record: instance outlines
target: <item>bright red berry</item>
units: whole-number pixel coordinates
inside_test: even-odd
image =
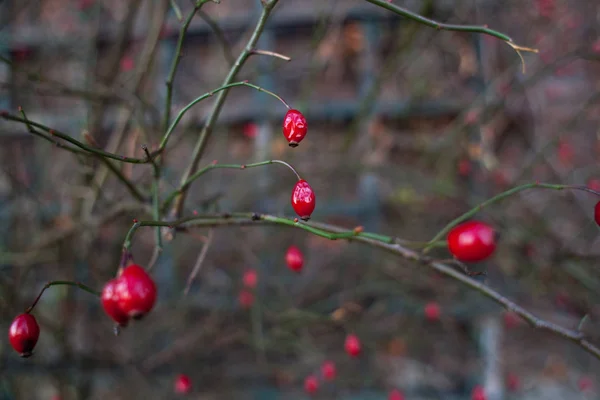
[[[295,272],[299,272],[302,270],[304,259],[302,252],[297,247],[292,245],[288,249],[285,256],[286,263],[289,269]]]
[[[447,236],[449,250],[459,261],[474,262],[481,261],[492,255],[496,247],[496,236],[494,230],[488,225],[482,222],[476,221],[468,221],[453,228]]]
[[[117,303],[122,312],[131,318],[140,319],[152,309],[155,303],[157,296],[157,289],[153,280],[141,266],[133,264],[125,268],[122,273],[117,279],[117,285],[115,289],[117,293],[118,301]]]
[[[483,387],[479,385],[478,385],[473,388],[471,395],[471,400],[487,400],[487,396],[486,395]]]
[[[245,272],[243,276],[243,283],[247,288],[251,288],[251,289],[256,287],[258,282],[258,274],[255,269],[250,269],[246,271]]]
[[[294,109],[290,109],[286,114],[284,119],[283,126],[283,133],[286,139],[289,143],[289,147],[297,147],[299,143],[303,140],[306,135],[307,131],[307,123],[305,118],[302,113]]]
[[[300,179],[296,184],[293,189],[291,200],[292,205],[294,210],[302,220],[306,221],[309,220],[311,215],[315,208],[315,195],[312,189],[308,183],[304,180]]]
[[[596,203],[594,211],[594,217],[596,224],[600,226],[600,201]]]
[[[321,369],[321,373],[325,380],[330,381],[335,379],[337,374],[335,363],[331,361],[326,361],[322,364]]]
[[[25,358],[30,357],[35,346],[39,338],[40,330],[36,320],[32,314],[25,313],[17,316],[12,322],[9,328],[9,332],[8,336],[11,345],[15,351]]]
[[[441,312],[440,307],[437,302],[431,302],[425,305],[424,311],[426,318],[431,321],[436,321],[440,319]]]
[[[353,357],[357,357],[360,354],[361,350],[361,344],[359,339],[356,335],[352,334],[348,334],[346,338],[345,343],[345,350],[347,354]]]
[[[129,320],[129,316],[125,313],[122,310],[119,306],[119,298],[118,293],[116,289],[118,284],[119,279],[115,278],[107,282],[104,287],[101,294],[101,302],[104,310],[106,314],[118,324],[121,326],[126,326]]]
[[[319,387],[319,382],[316,376],[312,375],[306,377],[304,383],[304,388],[307,393],[312,395],[312,394],[316,393]]]
[[[393,389],[393,390],[389,392],[388,399],[389,400],[404,400],[405,398],[401,391],[397,389]]]
[[[253,305],[254,301],[254,294],[248,290],[244,289],[242,290],[241,290],[238,296],[238,301],[242,308],[247,309],[248,309]]]
[[[192,387],[192,383],[190,378],[187,375],[181,374],[176,377],[176,378],[174,386],[174,389],[177,394],[187,394],[191,391]]]
[[[514,392],[518,390],[520,386],[520,382],[519,378],[516,374],[512,373],[509,373],[506,378],[506,386],[508,390]]]

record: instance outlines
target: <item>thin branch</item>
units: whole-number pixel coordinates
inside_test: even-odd
[[[233,54],[231,46],[228,42],[223,31],[215,20],[205,12],[200,9],[197,14],[203,19],[212,30],[218,42],[220,42],[223,53],[226,60],[229,66],[233,66],[235,62],[235,57]]]
[[[284,104],[289,109],[291,108],[283,98],[276,94],[259,86],[250,83],[246,81],[241,81],[227,84],[202,95],[193,100],[180,110],[177,116],[166,131],[162,139],[158,149],[155,153],[156,154],[163,152],[173,132],[178,125],[185,114],[189,110],[198,103],[220,92],[222,93],[233,87],[240,86],[246,86],[267,94],[274,97]]]
[[[159,194],[160,172],[160,168],[151,155],[146,145],[141,146],[151,164],[153,168],[153,178],[151,186],[152,210],[153,217],[156,221],[160,219],[160,203]],[[147,268],[150,271],[162,253],[162,241],[161,228],[156,226],[155,233],[155,248],[151,259]]]
[[[573,342],[600,360],[600,349],[588,340],[582,332],[566,328],[541,319],[488,286],[476,280],[451,266],[426,256],[400,245],[396,239],[388,236],[365,232],[361,232],[357,229],[351,230],[323,223],[302,223],[293,218],[279,217],[271,215],[252,213],[233,213],[231,214],[209,214],[196,216],[169,223],[162,221],[142,221],[135,223],[128,235],[129,242],[136,229],[142,226],[202,227],[239,226],[257,226],[265,224],[280,225],[304,230],[316,235],[332,240],[347,239],[351,241],[361,242],[386,251],[406,259],[429,267],[446,276],[451,278],[472,289],[518,315],[534,327],[564,338]]]
[[[188,180],[184,182],[176,189],[167,196],[161,208],[164,211],[170,204],[176,196],[187,190],[194,181],[209,171],[216,169],[245,169],[263,166],[273,164],[281,164],[287,166],[296,176],[300,181],[300,176],[296,170],[291,165],[284,161],[280,160],[269,160],[248,164],[221,164],[213,163],[199,170],[191,176]]]
[[[566,189],[586,191],[600,196],[600,193],[582,185],[573,185],[551,184],[537,182],[522,185],[512,188],[486,200],[460,216],[453,220],[449,223],[431,239],[429,244],[423,249],[423,253],[427,253],[433,245],[446,235],[454,227],[472,217],[484,208],[490,205],[513,195],[519,192],[530,189],[548,189],[561,191]]]
[[[209,229],[206,240],[196,262],[187,280],[186,285],[184,292],[184,296],[188,294],[191,287],[193,281],[200,271],[207,254],[213,238],[213,229]]]
[[[281,59],[285,61],[291,61],[291,57],[290,57],[276,52],[264,50],[254,49],[253,51],[252,49],[252,54],[262,55],[269,56]]]
[[[227,96],[229,90],[225,90],[220,93],[215,101],[209,117],[201,132],[193,150],[191,162],[181,178],[182,183],[186,182],[196,171],[214,126],[218,118]],[[263,9],[261,15],[253,32],[244,49],[240,54],[224,80],[222,86],[228,85],[234,80],[255,47],[266,25],[267,20],[278,1],[278,0],[263,1]],[[176,216],[181,215],[185,201],[185,191],[177,197],[172,213]]]
[[[56,280],[58,281],[53,281],[46,283],[30,307],[25,310],[25,313],[30,313],[35,307],[41,298],[45,290],[53,286],[62,285],[74,286],[79,288],[87,292],[100,297],[100,292],[97,291],[79,282]]]

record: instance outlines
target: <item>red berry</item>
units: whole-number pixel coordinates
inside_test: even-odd
[[[481,261],[492,255],[496,247],[495,231],[488,225],[482,222],[476,221],[468,221],[453,228],[447,236],[449,250],[459,261],[469,261],[474,262]]]
[[[191,391],[192,387],[192,383],[190,378],[187,375],[181,374],[176,377],[174,388],[174,389],[177,394],[187,394]]]
[[[101,302],[104,310],[106,314],[118,324],[121,326],[126,326],[129,320],[129,316],[123,312],[119,306],[119,297],[118,293],[116,289],[118,284],[119,279],[115,278],[107,282],[104,287],[102,291],[101,298]]]
[[[508,390],[514,392],[518,390],[520,385],[520,381],[518,376],[513,373],[509,373],[506,378],[506,386]]]
[[[558,156],[559,160],[563,165],[568,166],[572,165],[575,154],[574,150],[571,144],[568,142],[561,140],[558,146]]]
[[[588,188],[596,191],[600,191],[600,179],[597,179],[593,178],[595,179],[590,179],[587,184],[587,186]]]
[[[431,302],[425,305],[424,311],[426,318],[431,321],[435,321],[439,320],[441,313],[440,306],[435,302]]]
[[[468,176],[471,171],[471,164],[469,160],[467,159],[461,159],[458,164],[458,169],[459,175],[464,177]]]
[[[507,329],[510,329],[515,327],[518,326],[521,320],[519,316],[515,313],[510,311],[506,311],[508,312],[505,312],[503,317],[504,321],[504,323]]]
[[[479,385],[478,385],[476,386],[475,386],[471,394],[471,400],[487,400],[487,396],[486,395],[483,387]]]
[[[393,389],[393,390],[389,392],[388,399],[389,400],[404,400],[405,398],[401,391],[397,389]]]
[[[132,264],[125,268],[122,273],[117,279],[118,281],[115,289],[118,294],[118,305],[122,312],[132,318],[136,319],[140,319],[152,309],[155,303],[157,295],[156,285],[152,279],[142,267],[136,264]]]
[[[252,269],[249,269],[244,273],[243,278],[243,285],[251,289],[256,287],[258,282],[258,275],[256,271]]]
[[[295,246],[291,245],[288,249],[285,256],[286,263],[289,269],[295,272],[300,272],[302,269],[304,261],[302,252]]]
[[[591,378],[586,376],[579,378],[578,385],[579,389],[584,392],[588,391],[592,391],[591,390],[593,386],[593,382]]]
[[[309,220],[311,215],[315,208],[315,196],[313,191],[309,184],[305,180],[301,179],[296,183],[293,189],[291,200],[292,205],[295,211],[301,219],[305,221]]]
[[[25,313],[17,316],[12,322],[9,329],[9,334],[8,334],[10,343],[14,350],[19,353],[23,357],[28,357],[32,355],[32,351],[37,343],[39,338],[40,330],[36,320],[32,314]]]
[[[350,334],[346,337],[345,344],[345,350],[347,354],[353,357],[357,357],[360,354],[361,350],[361,344],[359,339],[356,335],[352,334]]]
[[[250,139],[255,139],[258,134],[258,125],[253,123],[246,123],[243,128],[243,135]]]
[[[307,393],[312,395],[313,394],[317,392],[319,386],[319,382],[316,376],[312,375],[306,377],[304,383],[304,388]]]
[[[335,379],[337,374],[336,366],[335,366],[334,362],[330,361],[326,361],[322,364],[321,368],[321,372],[325,380],[330,381]]]
[[[305,117],[299,111],[294,109],[290,109],[286,114],[284,119],[283,126],[283,133],[286,139],[289,143],[289,147],[297,147],[299,143],[303,140],[307,132],[307,123]]]
[[[238,301],[242,308],[247,309],[248,309],[253,305],[254,301],[254,294],[246,289],[242,289],[244,290],[241,290],[238,296]]]
[[[596,203],[594,211],[594,218],[596,223],[600,226],[600,201]]]

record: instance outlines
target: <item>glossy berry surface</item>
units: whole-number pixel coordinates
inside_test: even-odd
[[[352,334],[349,334],[346,338],[344,346],[345,350],[347,354],[353,357],[357,357],[361,352],[361,344],[359,339],[356,335]]]
[[[302,252],[297,247],[292,245],[288,249],[285,256],[285,260],[287,265],[289,269],[295,272],[301,272],[304,262],[304,258]]]
[[[479,385],[477,386],[475,386],[471,394],[471,400],[487,400],[487,396],[486,395],[483,387]]]
[[[311,215],[315,208],[316,201],[314,192],[308,183],[304,180],[300,179],[296,184],[293,189],[291,199],[292,206],[297,215],[303,220],[305,221],[309,220]]]
[[[336,378],[337,374],[337,370],[334,362],[330,361],[326,361],[322,364],[321,369],[321,373],[324,379],[328,381],[334,380]]]
[[[600,226],[600,201],[596,203],[594,211],[594,218],[597,225]]]
[[[245,287],[250,288],[254,288],[257,286],[258,282],[258,275],[257,271],[253,269],[246,270],[243,276],[243,283]]]
[[[479,221],[468,221],[453,228],[448,235],[448,246],[449,250],[457,260],[468,262],[474,262],[481,261],[492,255],[496,247],[496,239],[494,230],[488,225]]]
[[[187,375],[181,374],[176,377],[174,388],[176,394],[187,394],[191,391],[192,387],[192,383],[190,378]]]
[[[122,312],[131,318],[140,319],[152,309],[156,301],[157,295],[157,289],[153,280],[141,266],[133,264],[125,268],[122,273],[117,279],[116,289],[118,299],[117,303]]]
[[[313,394],[316,393],[319,387],[319,382],[316,376],[311,375],[311,376],[306,377],[304,383],[304,387],[305,391],[309,394]]]
[[[107,315],[114,321],[121,326],[126,326],[129,320],[129,316],[120,309],[119,304],[119,298],[117,290],[118,279],[115,278],[107,282],[104,287],[101,294],[101,302],[104,310]]]
[[[305,118],[302,113],[294,109],[290,109],[286,114],[284,118],[283,125],[283,134],[288,142],[290,147],[297,147],[299,143],[303,140],[306,135],[307,131],[307,123]]]
[[[40,330],[36,320],[34,316],[28,313],[24,313],[17,316],[12,322],[9,328],[9,341],[14,350],[22,356],[20,357],[28,357],[32,355],[32,352],[39,338]]]
[[[424,313],[427,319],[431,321],[436,321],[440,319],[441,312],[440,307],[436,302],[431,302],[427,304],[426,305],[424,309]]]
[[[389,400],[405,400],[405,398],[401,391],[397,389],[393,389],[393,390],[389,392],[388,399]]]

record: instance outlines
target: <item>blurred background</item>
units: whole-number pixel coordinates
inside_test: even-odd
[[[516,53],[503,41],[484,35],[436,31],[361,0],[280,0],[256,47],[290,56],[292,61],[252,55],[238,76],[277,93],[306,115],[310,133],[297,149],[289,148],[280,130],[286,108],[270,96],[246,87],[232,88],[200,165],[282,159],[292,164],[316,191],[317,205],[313,220],[425,242],[446,224],[481,201],[513,186],[534,181],[581,184],[600,190],[600,27],[600,5],[592,1],[542,0],[395,0],[398,5],[446,23],[486,24],[512,37],[517,44],[538,48],[539,54],[524,53],[526,74]],[[187,374],[194,385],[188,399],[307,399],[302,382],[327,360],[335,361],[339,374],[334,382],[322,382],[315,399],[385,399],[394,387],[408,399],[470,399],[475,386],[485,385],[489,399],[599,399],[599,361],[572,343],[532,328],[472,290],[420,266],[360,244],[328,240],[286,227],[260,226],[195,230],[169,241],[152,272],[160,291],[155,311],[116,336],[96,297],[65,285],[48,289],[34,312],[43,330],[33,358],[22,359],[12,351],[5,334],[0,335],[0,399],[177,399],[173,386],[178,374]],[[166,92],[165,82],[176,48],[180,21],[168,0],[7,0],[0,2],[0,108],[15,114],[21,105],[31,119],[118,154],[143,158],[142,144],[157,148]],[[45,282],[60,279],[78,280],[98,289],[114,275],[132,218],[150,218],[118,179],[97,159],[72,155],[28,133],[22,124],[0,120],[0,328],[5,333],[13,317],[29,306]],[[542,317],[573,330],[588,313],[583,329],[594,337],[600,331],[595,322],[600,291],[598,226],[592,221],[596,198],[587,192],[524,191],[479,213],[479,218],[492,224],[502,235],[495,257],[472,268],[488,274],[477,278]],[[257,0],[222,0],[221,4],[207,3],[192,21],[181,51],[183,55],[174,83],[172,115],[200,95],[218,87],[254,29],[263,6]],[[260,168],[212,171],[192,185],[184,214],[211,209],[294,215],[288,200],[295,178],[280,164]],[[208,99],[187,112],[168,145],[160,187],[163,197],[177,185],[214,99]],[[131,251],[142,266],[153,257],[154,231],[147,227],[138,231]],[[122,173],[143,188],[148,188],[153,174],[149,165],[118,164]],[[240,305],[244,272],[256,270],[258,279],[251,308]],[[285,251],[293,244],[306,256],[300,275],[286,268]],[[343,352],[347,333],[357,333],[364,347],[357,360]],[[205,243],[209,243],[202,267],[186,296],[184,287]],[[185,19],[193,3],[174,0]],[[431,252],[436,258],[451,258],[444,248]],[[424,311],[438,306],[439,319]]]

